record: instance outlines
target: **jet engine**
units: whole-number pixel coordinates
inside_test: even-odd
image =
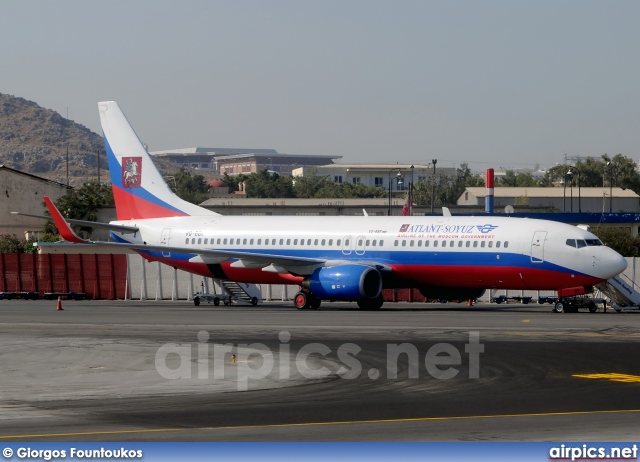
[[[369,266],[352,264],[329,267],[317,268],[314,273],[303,281],[302,286],[310,291],[316,297],[320,299],[331,300],[357,300],[365,298],[374,299],[380,295],[382,288],[382,277],[379,271]]]

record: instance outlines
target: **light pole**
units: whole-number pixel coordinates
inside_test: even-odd
[[[566,187],[567,169],[565,164],[563,172],[563,213],[566,213]]]
[[[433,159],[432,161],[433,167],[433,179],[432,183],[431,204],[431,214],[435,213],[434,212],[434,203],[435,191],[436,173],[436,169],[437,159]]]
[[[611,162],[607,162],[607,164],[610,168],[610,213],[612,213],[612,201],[613,197],[612,195],[613,175],[613,163]]]
[[[410,181],[408,197],[409,199],[408,212],[409,210],[409,216],[412,216],[413,193],[413,177],[414,167],[413,163],[410,167],[411,171],[411,177]]]
[[[572,169],[577,173],[578,195],[578,210],[580,214],[581,212],[581,183],[580,185],[581,180],[580,176],[581,172],[579,168],[574,167],[570,167],[568,172],[567,173],[570,179],[571,183],[571,212],[573,212],[572,208],[573,202],[572,187],[573,189],[573,177],[574,173]]]
[[[391,216],[392,206],[392,184],[391,173],[394,171],[398,171],[397,175],[396,176],[396,181],[397,185],[399,185],[403,184],[401,173],[400,174],[401,169],[399,168],[395,168],[390,170],[388,175],[389,177],[388,189],[389,199],[388,212],[388,216]]]
[[[570,212],[573,213],[573,173],[569,167],[569,171],[566,174],[570,182]]]

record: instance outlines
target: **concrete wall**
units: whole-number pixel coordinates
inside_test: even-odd
[[[47,195],[54,201],[66,193],[67,186],[5,168],[0,168],[0,233],[16,234],[20,238],[24,238],[24,231],[34,231],[43,229],[45,221],[40,219],[9,214],[13,211],[37,215],[44,215],[43,196]]]

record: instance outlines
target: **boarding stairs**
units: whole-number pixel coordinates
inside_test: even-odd
[[[596,288],[609,298],[610,304],[616,311],[631,310],[640,310],[640,292],[637,291],[634,282],[622,273],[604,282],[597,285]]]
[[[228,280],[221,280],[220,282],[222,289],[229,297],[232,300],[248,303],[254,305],[258,304],[259,298],[256,293],[256,287],[254,284],[240,283]]]

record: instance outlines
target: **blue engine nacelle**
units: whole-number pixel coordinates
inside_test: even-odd
[[[302,286],[311,291],[311,293],[320,299],[339,300],[359,300],[365,298],[373,299],[379,296],[382,290],[382,278],[379,271],[369,266],[353,264],[319,268],[315,270],[311,276],[303,281]]]

